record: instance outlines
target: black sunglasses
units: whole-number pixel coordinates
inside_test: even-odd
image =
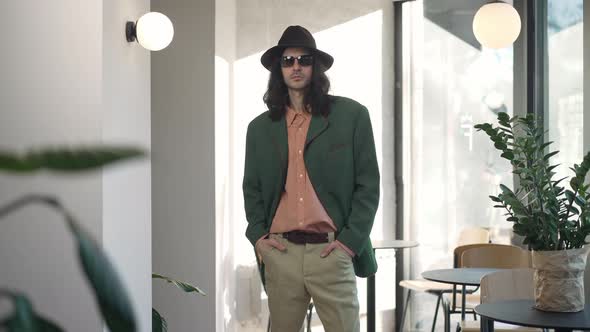
[[[309,66],[313,64],[313,55],[306,54],[308,55],[301,55],[296,57],[292,56],[282,56],[280,62],[282,67],[292,67],[294,64],[296,59],[300,66]]]

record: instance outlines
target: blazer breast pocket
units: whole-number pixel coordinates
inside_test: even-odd
[[[353,164],[353,152],[351,143],[343,142],[338,143],[334,143],[329,145],[327,151],[324,156],[324,165],[327,169],[332,170],[329,172],[335,173],[331,175],[334,175],[338,173],[333,170]]]
[[[332,143],[328,148],[328,153],[332,153],[346,148],[350,147],[350,143]]]

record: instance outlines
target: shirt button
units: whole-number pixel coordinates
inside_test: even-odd
[[[299,200],[301,202],[303,202],[303,197],[300,197]]]
[[[301,154],[302,154],[302,150],[299,150],[298,153]]]
[[[303,176],[303,174],[299,174],[299,177],[302,178]]]

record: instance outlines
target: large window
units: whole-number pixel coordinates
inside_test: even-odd
[[[473,127],[477,123],[494,121],[500,110],[513,114],[513,49],[509,48],[500,50],[482,49],[472,33],[471,23],[476,10],[484,3],[480,1],[467,2],[431,0],[404,2],[403,13],[403,41],[404,55],[403,62],[404,174],[406,189],[404,195],[405,234],[421,244],[411,254],[410,277],[419,279],[421,271],[452,266],[452,251],[457,243],[459,233],[465,228],[478,226],[490,229],[494,242],[509,242],[509,224],[490,202],[488,195],[497,193],[499,183],[513,183],[509,163],[499,157],[485,134],[477,133]],[[417,294],[413,301],[411,318],[404,330],[430,330],[436,297],[428,294]],[[442,315],[440,315],[438,328],[442,329]]]
[[[501,158],[485,134],[475,132],[472,125],[483,122],[494,122],[499,111],[520,115],[533,111],[543,116],[548,140],[556,142],[550,147],[561,151],[551,162],[564,165],[557,169],[556,179],[571,175],[569,168],[575,163],[580,163],[583,156],[584,117],[583,104],[583,0],[561,0],[517,1],[518,8],[525,8],[521,14],[524,26],[516,46],[500,50],[482,49],[472,33],[472,22],[475,12],[487,1],[418,0],[402,3],[403,34],[402,39],[402,112],[403,116],[404,236],[419,241],[420,247],[412,252],[409,277],[418,278],[423,270],[452,266],[452,253],[461,229],[473,226],[488,228],[494,243],[519,243],[512,236],[511,225],[491,203],[487,195],[497,194],[499,183],[513,184],[510,164]],[[434,311],[435,297],[425,294],[415,297],[405,331],[430,331]],[[437,329],[443,329],[440,317]],[[535,44],[534,50],[525,48]],[[533,30],[536,36],[528,36]]]
[[[551,160],[555,164],[562,164],[557,169],[556,179],[572,175],[570,168],[575,163],[579,164],[583,157],[583,33],[583,0],[549,0],[547,14],[547,34],[548,74],[547,78],[548,90],[548,105],[545,116],[545,123],[547,124],[549,140],[556,142],[550,147],[561,151]]]

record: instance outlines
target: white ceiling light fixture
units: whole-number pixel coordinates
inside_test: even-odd
[[[521,20],[519,14],[513,6],[503,1],[490,1],[478,10],[474,17],[473,24],[473,31],[476,38],[482,46],[494,49],[501,49],[509,46],[516,40],[520,33],[521,27]]]
[[[174,30],[171,20],[165,15],[158,12],[149,12],[139,18],[136,23],[130,21],[126,23],[126,38],[128,42],[136,41],[145,48],[151,51],[158,51],[163,49],[169,45],[173,38],[174,34]]]

